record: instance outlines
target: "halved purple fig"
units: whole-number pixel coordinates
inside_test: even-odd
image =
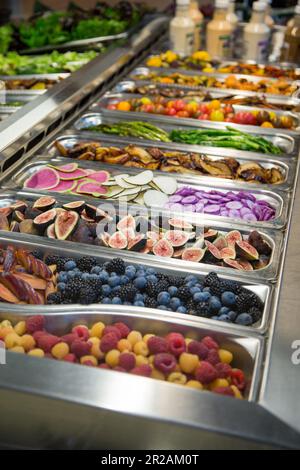
[[[119,249],[121,250],[126,248],[128,243],[127,237],[121,232],[115,232],[114,234],[110,236],[109,241],[108,243],[111,248]]]
[[[216,246],[219,250],[225,249],[223,248],[227,248],[228,244],[227,246],[227,241],[225,237],[223,236],[218,237],[213,243],[215,247]]]
[[[241,266],[237,260],[229,259],[231,258],[226,258],[223,260],[225,264],[226,265],[232,268],[239,270],[243,270],[242,266]]]
[[[147,231],[146,235],[148,239],[154,240],[153,241],[153,242],[157,242],[160,238],[160,236],[158,232],[154,231]]]
[[[176,229],[189,230],[193,230],[193,225],[186,221],[182,219],[176,218],[170,218],[168,221],[169,225],[174,228]]]
[[[181,258],[183,253],[185,249],[184,247],[180,247],[182,248],[175,249],[173,254],[173,258]]]
[[[247,271],[253,271],[253,268],[252,264],[248,261],[244,259],[238,259],[238,262],[242,269],[242,270]]]
[[[189,247],[189,248],[184,249],[183,253],[182,254],[182,260],[194,262],[200,262],[204,256],[205,252],[205,250],[198,248]]]
[[[33,221],[34,224],[40,232],[43,232],[49,225],[53,223],[57,216],[57,214],[56,209],[51,209],[45,212],[44,212],[36,217]]]
[[[57,215],[55,222],[55,234],[57,239],[62,240],[66,240],[72,234],[76,227],[79,221],[79,215],[77,212],[73,211],[65,211]]]
[[[25,201],[16,201],[16,202],[12,204],[9,208],[2,208],[1,207],[0,212],[3,213],[3,210],[7,209],[11,209],[10,210],[9,214],[4,214],[8,216],[12,211],[17,210],[23,213],[24,213],[28,205]]]
[[[20,232],[19,222],[16,221],[12,221],[10,227],[10,231],[13,232]]]
[[[171,258],[172,257],[174,253],[174,249],[170,242],[168,240],[164,239],[160,239],[153,247],[153,253],[157,256],[166,257]]]
[[[225,247],[220,250],[220,254],[222,259],[228,258],[231,259],[235,259],[236,257],[236,252],[234,248],[232,247]]]
[[[218,231],[213,229],[204,229],[204,236],[205,240],[212,242],[216,239],[218,235]]]
[[[50,196],[42,196],[34,202],[33,207],[34,208],[42,211],[46,211],[52,208],[56,203],[56,199]]]
[[[129,214],[121,219],[118,223],[117,225],[117,229],[123,232],[128,229],[130,228],[131,229],[134,231],[136,228],[136,222],[134,218],[131,214]]]
[[[13,215],[12,219],[18,222],[20,222],[25,219],[25,217],[24,213],[17,210],[15,210],[13,214]]]
[[[47,227],[46,233],[47,237],[52,239],[56,239],[55,232],[55,224],[53,223]]]
[[[246,241],[237,241],[236,244],[236,249],[237,253],[240,257],[244,257],[247,260],[254,261],[259,259],[259,254],[255,248]]]
[[[70,203],[63,204],[63,208],[67,210],[72,210],[80,214],[85,208],[85,202],[83,201],[74,201],[72,202],[68,202]]]
[[[86,214],[85,210],[82,212],[81,212],[80,216],[82,220],[84,220],[86,222],[90,223],[94,223],[95,221],[95,219],[90,217]]]
[[[147,244],[147,240],[144,235],[140,234],[139,234],[133,239],[129,240],[128,245],[128,250],[136,252],[141,252],[146,248]]]
[[[180,247],[185,245],[189,239],[189,234],[186,232],[179,230],[170,230],[166,232],[165,231],[164,238],[166,239],[170,242],[173,247]]]
[[[217,260],[221,260],[222,258],[220,252],[217,247],[215,247],[212,243],[207,240],[205,240],[205,244],[207,249],[205,254],[205,258],[206,256],[207,260],[212,259],[212,261]]]
[[[19,223],[19,229],[20,233],[22,233],[34,235],[38,235],[39,233],[38,229],[35,226],[32,219],[26,219]]]
[[[228,232],[225,236],[227,243],[229,247],[235,247],[236,242],[241,241],[242,241],[242,236],[240,232],[236,230],[235,230]]]
[[[89,204],[86,204],[85,207],[85,211],[88,217],[92,218],[93,219],[97,218],[96,217],[97,207]]]

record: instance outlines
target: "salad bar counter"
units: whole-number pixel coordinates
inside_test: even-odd
[[[79,70],[62,67],[47,74],[11,75],[0,65],[1,80],[6,83],[7,101],[0,111],[7,118],[0,123],[1,141],[0,210],[0,339],[7,362],[0,366],[0,447],[84,449],[209,449],[224,448],[297,449],[300,444],[300,420],[297,391],[300,385],[299,362],[299,251],[296,244],[300,213],[297,195],[300,144],[299,69],[291,65],[287,67],[211,61],[206,52],[183,59],[164,49],[167,20],[159,16],[130,38],[94,58]],[[35,55],[28,55],[36,68]]]

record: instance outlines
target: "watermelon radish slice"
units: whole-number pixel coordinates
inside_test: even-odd
[[[98,183],[94,181],[88,181],[90,182],[85,182],[78,185],[76,192],[79,194],[90,194],[95,197],[101,197],[99,196],[104,195],[107,193],[107,189]]]
[[[69,173],[73,172],[78,169],[78,164],[76,163],[69,163],[67,164],[58,166],[52,165],[47,165],[52,168],[60,172],[64,172]]]
[[[60,179],[63,180],[73,180],[82,178],[87,176],[86,171],[82,169],[79,168],[72,172],[65,172],[57,171],[58,174]]]
[[[99,183],[104,183],[108,181],[110,177],[110,174],[106,171],[96,171],[98,172],[93,172],[88,175],[90,179],[91,179],[98,182]]]
[[[24,188],[29,189],[42,189],[49,190],[57,186],[59,182],[59,177],[58,172],[54,169],[46,167],[43,167],[27,179],[24,183]]]
[[[65,192],[72,191],[76,188],[77,182],[78,181],[61,181],[63,180],[59,181],[58,185],[48,190],[58,192],[62,193]]]

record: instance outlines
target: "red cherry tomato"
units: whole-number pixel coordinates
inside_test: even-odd
[[[175,108],[168,108],[167,111],[167,115],[172,116],[176,115],[176,111],[177,112]]]
[[[188,111],[184,110],[180,110],[182,111],[178,111],[177,114],[178,117],[187,118],[189,117],[189,115]]]
[[[224,111],[225,115],[229,114],[234,113],[234,110],[232,105],[229,104],[224,107]]]
[[[210,110],[208,106],[205,104],[201,104],[199,107],[199,108],[201,112],[201,113],[208,114],[209,114]]]
[[[234,122],[238,124],[252,125],[256,125],[257,123],[256,117],[251,113],[249,112],[239,112],[237,113],[236,113],[234,118]]]
[[[118,107],[114,104],[111,104],[107,106],[107,109],[112,110],[116,110],[117,108]]]
[[[175,100],[174,104],[174,108],[178,111],[180,111],[184,110],[185,106],[185,102],[182,100]]]

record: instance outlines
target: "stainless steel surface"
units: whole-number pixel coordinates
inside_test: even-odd
[[[115,93],[108,92],[101,98],[91,105],[91,112],[99,111],[112,117],[123,119],[128,113],[137,120],[140,118],[147,120],[149,116],[160,122],[162,117],[164,122],[169,123],[170,125],[177,122],[178,118],[173,117],[160,114],[129,111],[119,111],[106,109],[109,104],[115,104],[120,101],[124,101],[136,98],[140,100],[144,96],[139,94]],[[293,112],[276,110],[271,111],[279,118],[284,116],[292,118],[294,124],[292,129],[275,128],[271,130],[275,134],[279,132],[291,135],[300,134],[300,116]],[[197,126],[201,128],[212,122],[208,120],[201,120],[190,118],[180,118],[180,125],[192,126],[197,128]],[[261,112],[260,108],[255,106],[233,105],[234,110],[237,112],[243,112],[252,111]],[[247,131],[256,130],[257,126],[247,125]]]
[[[283,154],[277,155],[272,155],[273,159],[279,158],[284,160],[286,159],[290,160],[292,157],[296,157],[299,150],[299,135],[295,133],[294,137],[278,132],[274,133],[272,129],[264,128],[263,133],[261,128],[253,126],[249,131],[249,134],[254,135],[260,135],[281,148]],[[107,113],[102,111],[97,113],[93,112],[83,114],[74,124],[74,128],[78,131],[85,131],[91,126],[112,123],[120,121],[132,121],[136,120],[129,113],[125,115],[125,113],[119,112],[119,119],[116,114],[114,118]],[[173,125],[169,123],[169,118],[163,116],[159,116],[159,127],[167,132],[177,129],[185,128],[195,129],[189,126],[183,127],[180,118]],[[227,123],[208,122],[199,126],[200,129],[226,129]],[[223,156],[237,156],[241,153],[239,150],[229,149],[222,149]],[[144,119],[141,115],[138,121],[153,121],[157,122],[157,118],[153,115],[148,114]],[[235,128],[243,132],[247,132],[249,126],[239,125],[234,125]],[[199,146],[192,146],[197,147],[199,152],[206,152],[205,147]],[[250,155],[255,155],[260,158],[262,153],[250,152],[246,152]],[[103,133],[94,131],[93,133],[102,137]],[[171,150],[172,143],[169,144]],[[113,137],[117,139],[118,135]],[[139,139],[142,141],[145,139]]]

